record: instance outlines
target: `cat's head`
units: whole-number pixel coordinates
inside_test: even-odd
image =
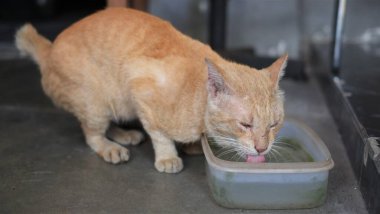
[[[284,119],[283,95],[279,87],[279,81],[283,74],[287,61],[287,54],[277,60],[269,67],[259,70],[242,65],[229,62],[222,65],[215,64],[210,60],[206,59],[208,74],[208,81],[207,85],[208,95],[206,114],[205,120],[208,136],[211,136],[226,146],[230,146],[235,147],[245,154],[258,155],[266,154],[270,149],[275,139],[277,133],[281,127]]]

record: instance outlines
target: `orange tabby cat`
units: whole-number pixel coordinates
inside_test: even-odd
[[[262,155],[268,151],[283,120],[283,99],[278,87],[278,83],[286,63],[287,56],[283,56],[267,68],[259,70],[224,60],[207,46],[180,33],[167,22],[147,14],[129,9],[121,8],[112,8],[95,13],[74,24],[61,33],[53,43],[43,37],[28,23],[16,33],[16,45],[21,51],[30,55],[38,64],[41,71],[43,89],[55,104],[74,114],[80,122],[88,145],[106,161],[114,164],[129,160],[129,151],[121,145],[138,144],[143,138],[143,134],[134,130],[125,131],[111,126],[110,137],[118,143],[108,140],[105,135],[111,121],[127,121],[138,118],[151,138],[155,153],[155,167],[159,172],[176,173],[183,168],[182,160],[178,156],[174,141],[184,143],[197,142],[203,133],[210,135],[235,139],[250,155]]]

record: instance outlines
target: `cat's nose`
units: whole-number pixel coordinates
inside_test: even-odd
[[[263,147],[255,146],[255,150],[259,153],[261,153],[265,151],[266,151],[267,147]]]

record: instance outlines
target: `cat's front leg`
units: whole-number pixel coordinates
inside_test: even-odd
[[[155,153],[155,167],[159,172],[174,173],[180,172],[183,168],[183,164],[182,159],[178,157],[178,154],[174,142],[165,136],[161,133],[157,131],[148,131],[149,134],[151,138]]]

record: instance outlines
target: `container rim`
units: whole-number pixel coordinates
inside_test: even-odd
[[[203,134],[201,140],[203,149],[207,162],[213,167],[218,169],[222,171],[242,173],[296,173],[317,172],[330,170],[334,166],[334,162],[331,157],[330,153],[326,146],[318,135],[312,130],[302,122],[296,119],[287,117],[285,120],[294,123],[311,137],[319,150],[326,158],[322,161],[308,162],[282,163],[261,163],[257,164],[253,163],[237,162],[228,161],[217,158],[212,152],[207,140],[207,137]]]

